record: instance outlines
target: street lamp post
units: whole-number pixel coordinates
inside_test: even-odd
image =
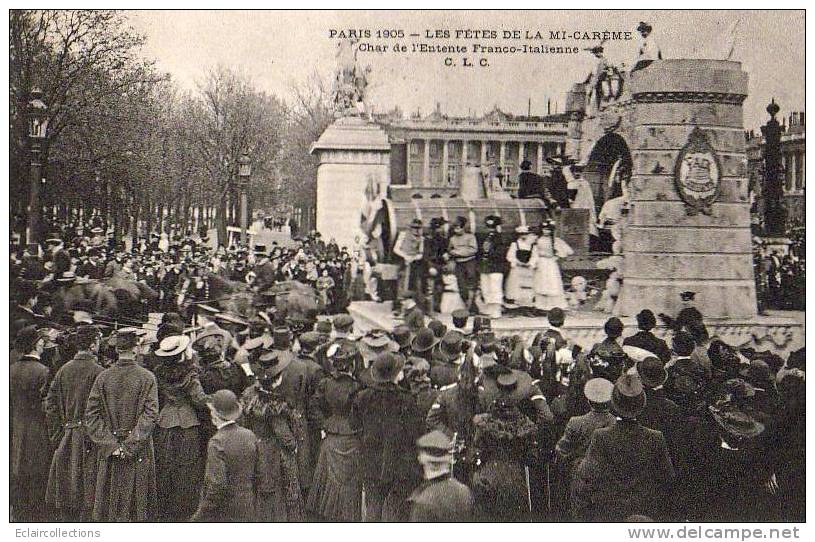
[[[36,252],[39,238],[41,206],[40,197],[42,178],[42,164],[41,159],[43,143],[47,135],[48,109],[42,98],[43,92],[35,86],[30,93],[31,98],[27,104],[28,134],[30,145],[30,189],[29,200],[27,242],[29,249]]]
[[[247,246],[248,213],[247,188],[251,174],[251,169],[252,165],[251,160],[248,154],[244,151],[238,162],[238,186],[240,194],[240,213],[241,235],[241,242],[243,246]]]

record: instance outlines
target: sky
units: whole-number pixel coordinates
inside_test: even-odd
[[[597,40],[550,42],[549,31],[563,29],[569,32],[632,31],[634,40],[605,42],[605,52],[611,63],[631,65],[638,48],[635,29],[640,20],[650,22],[664,58],[720,58],[735,34],[734,57],[749,74],[749,95],[744,105],[745,129],[756,129],[768,119],[765,109],[772,97],[781,107],[781,115],[804,110],[804,11],[454,11],[286,11],[143,11],[127,12],[133,27],[147,38],[143,53],[156,61],[159,69],[171,74],[180,87],[194,89],[207,71],[220,63],[249,75],[257,87],[288,100],[293,85],[304,83],[315,71],[326,79],[333,77],[338,39],[330,36],[330,31],[369,30],[372,36],[359,42],[370,46],[419,43],[457,45],[560,45],[593,47]],[[582,81],[594,67],[594,58],[587,50],[574,55],[521,54],[507,55],[461,54],[408,54],[389,52],[358,52],[358,63],[371,67],[370,98],[375,111],[386,111],[398,105],[403,111],[429,114],[438,104],[443,112],[453,115],[481,114],[497,106],[507,112],[524,115],[531,106],[532,115],[546,115],[548,99],[562,113],[567,91],[573,82]],[[459,29],[507,31],[542,32],[545,40],[429,39],[423,37],[426,31]],[[376,30],[402,30],[406,37],[394,39],[377,38]],[[476,64],[486,56],[489,67],[462,67],[464,57]],[[459,65],[445,67],[444,58],[450,57]]]

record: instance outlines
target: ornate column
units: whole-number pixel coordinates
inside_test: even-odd
[[[461,145],[462,143],[461,164],[462,168],[466,166],[467,165],[468,151],[468,141],[466,140],[462,140]]]
[[[544,154],[544,150],[543,143],[537,143],[537,148],[536,172],[536,173],[541,174],[543,168]]]
[[[503,172],[504,164],[505,164],[506,142],[504,141],[500,141],[499,154],[499,170]]]
[[[424,144],[423,153],[423,186],[429,186],[430,182],[430,139],[423,140]]]
[[[449,186],[448,173],[448,169],[449,151],[448,147],[449,141],[447,140],[442,140],[442,186]]]
[[[522,141],[520,141],[519,144],[518,163],[520,168],[520,163],[523,162],[524,158],[525,143]]]
[[[486,165],[487,159],[487,150],[488,142],[483,139],[480,143],[480,166],[483,167]]]

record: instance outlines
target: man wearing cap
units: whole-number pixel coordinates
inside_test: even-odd
[[[623,346],[632,346],[644,349],[652,353],[656,356],[664,363],[670,362],[671,354],[670,349],[665,341],[657,337],[651,330],[656,327],[656,319],[653,312],[649,309],[644,309],[638,313],[636,317],[638,326],[640,331],[633,335],[625,338],[623,341]]]
[[[468,487],[452,477],[452,442],[443,432],[436,430],[424,435],[416,441],[418,460],[423,469],[424,480],[420,486],[414,490],[408,499],[411,505],[410,522],[465,522],[471,519],[473,500],[472,494]]]
[[[677,435],[682,418],[682,412],[678,405],[667,396],[664,387],[668,374],[661,360],[650,355],[637,363],[636,369],[646,393],[646,404],[639,418],[640,423],[644,426],[662,432],[667,442],[671,444],[670,449],[674,449],[673,444]]]
[[[19,330],[15,340],[15,348],[22,356],[11,366],[9,383],[11,422],[11,490],[12,517],[17,521],[42,521],[46,519],[44,515],[44,495],[51,460],[49,438],[45,415],[42,407],[48,391],[49,368],[41,362],[41,357],[49,341],[44,330],[38,330],[32,325]]]
[[[90,438],[97,447],[98,453],[96,488],[92,516],[93,521],[147,521],[155,518],[156,498],[156,474],[152,436],[158,417],[158,396],[156,379],[152,373],[138,364],[135,351],[139,344],[139,338],[133,330],[119,330],[114,338],[118,359],[114,365],[100,373],[91,388],[83,420]]]
[[[480,311],[492,318],[500,318],[502,314],[502,305],[504,300],[503,289],[503,281],[507,265],[506,255],[507,249],[500,232],[502,221],[501,216],[491,215],[485,218],[485,224],[487,228],[487,232],[480,245],[478,258],[479,262],[481,296],[483,303]]]
[[[595,430],[613,425],[616,421],[616,417],[609,412],[609,408],[612,395],[613,383],[603,378],[594,378],[585,383],[583,392],[589,403],[590,411],[586,414],[570,418],[565,428],[563,435],[557,443],[555,450],[559,458],[567,465],[566,473],[570,477],[574,468],[585,456],[592,436]]]
[[[409,297],[413,294],[423,295],[422,281],[423,277],[423,269],[422,260],[424,253],[424,238],[422,234],[422,221],[417,218],[412,220],[409,228],[399,232],[393,246],[393,253],[402,259],[403,264],[402,268],[401,297]]]
[[[252,431],[236,424],[236,420],[241,416],[241,406],[235,394],[229,390],[220,390],[211,395],[208,402],[212,423],[217,429],[216,434],[209,440],[203,487],[197,509],[191,519],[195,521],[215,521],[228,522],[255,521],[255,490],[259,478],[258,463],[257,437]]]
[[[623,374],[614,385],[611,400],[612,410],[619,418],[617,422],[609,427],[597,429],[593,434],[585,457],[577,467],[572,486],[572,514],[574,519],[582,521],[620,521],[633,514],[643,514],[658,520],[662,519],[667,503],[667,496],[674,478],[674,471],[664,436],[658,431],[643,427],[637,420],[646,404],[646,395],[639,377],[631,374]]]
[[[77,354],[58,370],[50,386],[46,401],[46,416],[52,443],[57,443],[50,469],[46,493],[46,503],[50,509],[55,511],[62,521],[89,521],[96,480],[96,450],[86,433],[82,420],[89,393],[96,378],[104,369],[98,362],[97,356],[101,342],[101,332],[94,326],[84,326],[77,329],[75,340]]]
[[[410,392],[397,385],[402,380],[405,358],[395,353],[384,353],[376,358],[371,368],[372,386],[357,393],[353,401],[350,420],[350,428],[361,431],[362,472],[364,493],[363,502],[363,521],[373,522],[407,520],[404,501],[419,482],[420,472],[414,452],[415,441],[422,434],[423,418]]]
[[[462,216],[457,216],[453,224],[453,230],[448,243],[448,253],[455,262],[455,273],[461,295],[466,306],[472,313],[473,309],[474,296],[478,281],[476,256],[478,252],[478,244],[474,234],[466,231],[467,220]]]

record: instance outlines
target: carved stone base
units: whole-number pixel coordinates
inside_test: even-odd
[[[739,348],[751,347],[759,351],[770,350],[784,357],[804,345],[805,338],[803,324],[794,318],[776,314],[767,316],[757,316],[749,320],[729,319],[705,319],[710,336],[717,336],[729,345]],[[610,315],[594,312],[567,313],[566,321],[562,329],[564,334],[577,344],[587,350],[605,338],[603,327]],[[377,328],[390,331],[403,321],[392,314],[390,303],[355,302],[350,305],[348,310],[355,320],[355,332],[362,333]],[[549,328],[547,318],[517,317],[503,317],[491,320],[492,330],[498,336],[520,335],[529,345],[537,333]],[[638,332],[636,318],[624,317],[622,321],[624,325],[624,337]],[[658,336],[670,340],[670,331],[662,325],[653,331]],[[438,319],[452,329],[452,318],[448,315],[438,315]],[[467,324],[472,325],[472,317]]]

